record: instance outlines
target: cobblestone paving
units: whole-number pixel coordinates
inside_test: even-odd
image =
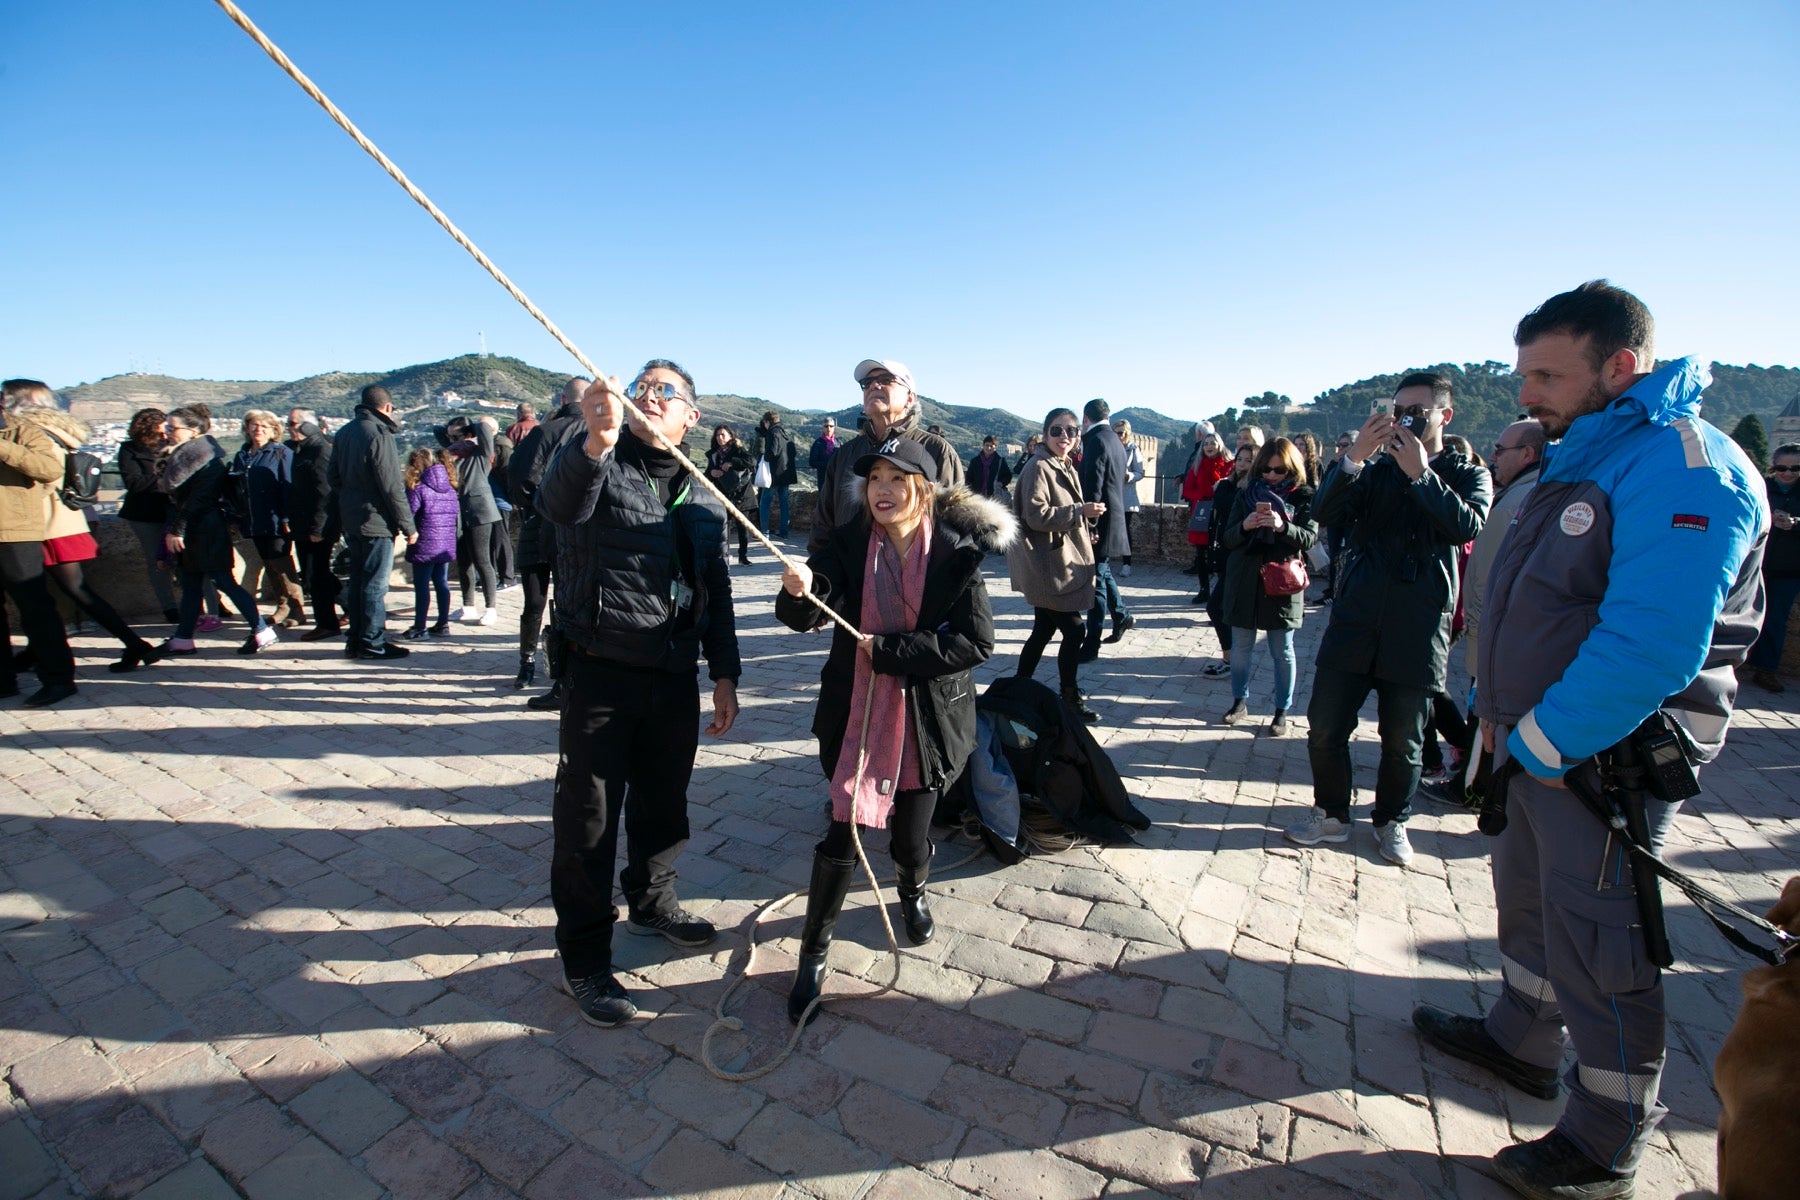
[[[1543,1133],[1558,1111],[1421,1046],[1407,1020],[1416,1002],[1475,1012],[1496,990],[1493,901],[1484,849],[1468,815],[1423,804],[1412,826],[1418,860],[1404,873],[1378,859],[1365,817],[1350,845],[1297,852],[1276,832],[1310,803],[1303,723],[1282,741],[1216,725],[1228,688],[1197,674],[1215,651],[1179,574],[1141,567],[1125,585],[1139,628],[1084,671],[1105,742],[1154,826],[1134,847],[1084,848],[1002,869],[985,857],[948,871],[935,889],[939,938],[905,954],[898,995],[833,1004],[776,1072],[750,1084],[719,1083],[698,1062],[725,974],[742,969],[751,919],[766,902],[804,885],[823,798],[809,727],[824,639],[778,629],[769,613],[776,575],[766,558],[738,576],[745,659],[744,716],[727,741],[703,740],[692,791],[693,840],[681,866],[683,899],[723,928],[718,945],[695,952],[620,934],[618,963],[646,1016],[618,1031],[587,1027],[557,989],[546,873],[554,718],[522,709],[505,625],[425,646],[401,667],[343,661],[337,643],[289,643],[243,660],[230,625],[197,657],[116,679],[99,668],[111,649],[83,638],[82,697],[48,713],[0,710],[0,1198],[108,1196],[466,1200],[647,1195],[892,1200],[1208,1197],[1493,1197],[1482,1160],[1507,1142]],[[1726,755],[1677,822],[1671,857],[1760,910],[1800,861],[1793,807],[1800,747],[1793,701],[1751,690]],[[1737,959],[1692,910],[1670,901],[1673,936],[1685,963],[1669,978],[1673,1023],[1664,1097],[1673,1111],[1646,1157],[1639,1195],[1671,1197],[1713,1182],[1711,1061],[1737,1007]],[[799,904],[768,916],[755,979],[732,1000],[746,1027],[722,1046],[735,1067],[778,1049]],[[866,899],[854,897],[832,956],[834,991],[863,991],[887,976],[884,938]],[[1002,648],[982,677],[1010,668],[1030,615],[1002,581],[994,588]],[[1322,610],[1301,636],[1303,706]],[[1355,759],[1372,774],[1373,726],[1366,720]],[[1266,656],[1251,709],[1268,712]]]

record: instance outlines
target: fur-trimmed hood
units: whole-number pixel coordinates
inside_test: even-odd
[[[934,506],[934,518],[940,528],[950,531],[987,553],[1003,552],[1013,541],[1017,532],[1017,523],[1012,513],[997,501],[981,496],[962,484],[936,487]]]
[[[92,430],[87,423],[60,409],[33,407],[21,407],[8,413],[8,419],[23,424],[29,424],[41,428],[61,445],[65,451],[77,449],[88,441]]]
[[[222,447],[209,435],[202,434],[175,447],[161,460],[158,469],[158,488],[165,493],[171,493],[212,462],[225,457]]]

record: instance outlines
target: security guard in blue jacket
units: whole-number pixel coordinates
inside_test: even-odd
[[[1594,792],[1600,775],[1596,761],[1660,713],[1692,767],[1711,760],[1722,747],[1735,693],[1734,668],[1743,662],[1760,626],[1759,567],[1770,518],[1754,468],[1733,442],[1697,416],[1709,375],[1703,362],[1684,358],[1654,370],[1652,317],[1638,298],[1601,280],[1554,297],[1523,319],[1515,332],[1523,407],[1555,442],[1534,492],[1519,510],[1491,571],[1485,599],[1477,705],[1485,746],[1518,767],[1504,793],[1510,820],[1491,844],[1504,990],[1484,1020],[1422,1006],[1413,1017],[1426,1039],[1449,1053],[1487,1067],[1523,1091],[1553,1099],[1566,1081],[1569,1101],[1551,1133],[1497,1153],[1494,1172],[1523,1196],[1604,1199],[1630,1196],[1644,1144],[1666,1111],[1657,1098],[1665,1054],[1664,993],[1648,947],[1628,851],[1571,790]],[[1647,802],[1648,841],[1658,850],[1679,803]],[[1575,1067],[1559,1080],[1565,1040],[1575,1053]]]

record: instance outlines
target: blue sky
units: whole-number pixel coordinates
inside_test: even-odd
[[[686,362],[703,388],[822,408],[854,399],[850,368],[862,356],[903,358],[934,398],[1030,414],[1094,395],[1192,418],[1270,388],[1303,400],[1336,383],[1433,361],[1511,360],[1511,325],[1547,295],[1602,274],[1638,292],[1658,315],[1660,350],[1736,362],[1800,364],[1800,9],[1788,2],[1479,4],[478,4],[447,0],[246,0],[246,10],[595,360],[614,371],[662,354]],[[557,370],[569,357],[206,0],[0,1],[0,145],[17,174],[0,195],[0,371],[65,386],[135,369],[192,377],[286,379],[328,370],[382,370],[488,347]]]

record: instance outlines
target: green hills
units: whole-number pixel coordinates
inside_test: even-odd
[[[313,408],[328,416],[349,417],[364,386],[379,383],[390,390],[400,411],[431,407],[411,422],[419,427],[459,412],[488,411],[507,424],[516,403],[529,400],[545,411],[570,376],[513,357],[468,355],[381,372],[332,372],[289,382],[189,380],[157,375],[121,375],[61,390],[65,400],[95,420],[124,420],[138,407],[207,403],[222,424],[232,424],[246,409],[263,408],[282,413],[294,406]],[[1308,430],[1327,443],[1340,431],[1362,423],[1374,399],[1389,396],[1404,370],[1343,384],[1301,404],[1269,391],[1211,417],[1224,433],[1248,423],[1289,436]],[[1485,451],[1501,428],[1516,416],[1519,380],[1508,364],[1493,361],[1476,364],[1439,364],[1425,369],[1445,371],[1456,385],[1455,429]],[[1704,416],[1727,431],[1744,415],[1755,413],[1766,426],[1800,391],[1800,368],[1715,365]],[[975,453],[985,435],[993,432],[1004,443],[1022,444],[1040,423],[1000,409],[946,405],[924,396],[921,404],[926,423],[937,424],[966,457]],[[762,398],[718,393],[701,397],[702,425],[708,435],[715,424],[731,424],[746,440],[764,411],[778,411],[805,451],[825,413],[795,409]],[[1125,407],[1114,413],[1131,421],[1135,432],[1165,444],[1158,474],[1178,473],[1186,459],[1192,422],[1163,415],[1147,408]],[[861,409],[854,403],[831,412],[842,428],[854,428]],[[448,407],[437,402],[448,391],[460,402]],[[1085,396],[1069,401],[1077,409]]]

